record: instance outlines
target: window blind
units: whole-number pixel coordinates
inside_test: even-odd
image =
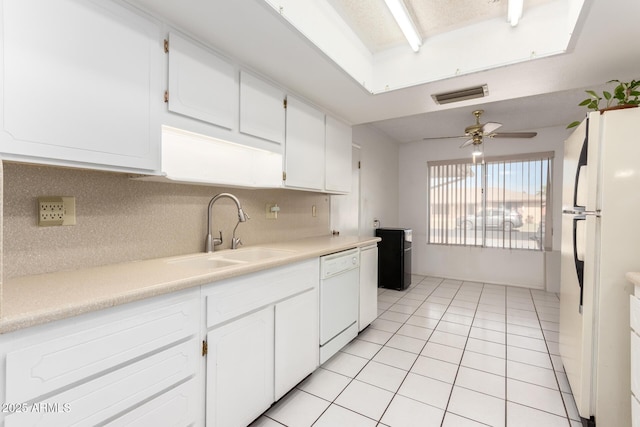
[[[545,223],[550,220],[551,204],[551,177],[553,152],[544,152],[485,158],[482,162],[473,163],[470,159],[428,162],[428,243],[433,244],[458,245],[531,250],[543,250],[550,247],[550,239],[546,232]]]

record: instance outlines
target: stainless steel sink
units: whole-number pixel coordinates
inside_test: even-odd
[[[292,255],[294,251],[261,247],[251,247],[235,250],[231,250],[220,252],[215,255],[216,258],[224,260],[229,260],[241,262],[255,262],[267,259]]]

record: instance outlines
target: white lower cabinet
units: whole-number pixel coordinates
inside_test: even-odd
[[[194,388],[197,388],[197,379],[190,379],[190,380],[175,387],[121,417],[114,420],[108,424],[110,427],[129,426],[188,426],[192,425],[195,418],[193,414],[198,412],[199,408],[193,396]]]
[[[0,413],[0,427],[126,425],[145,426],[151,425],[245,427],[318,367],[319,355],[318,297],[319,287],[319,258],[308,260],[210,284],[201,287],[123,305],[0,335],[0,401],[6,405]]]
[[[207,426],[247,426],[273,403],[274,399],[273,381],[274,377],[273,363],[274,359],[274,336],[273,305],[215,329],[207,334],[208,349],[207,360],[207,383],[206,412]]]
[[[640,337],[640,285],[636,284],[634,288],[635,292],[630,297],[630,325],[631,329],[630,336],[630,350],[631,354],[630,358],[631,362],[630,368],[631,382],[631,392],[632,424],[633,427],[640,427]]]
[[[207,427],[243,427],[248,425],[272,404],[317,368],[319,347],[318,336],[318,301],[319,263],[317,259],[277,268],[202,287],[206,302],[207,322],[207,334],[206,423]]]
[[[7,334],[0,335],[2,376],[6,382],[0,389],[0,401],[9,404],[23,404],[22,408],[9,408],[0,415],[0,426],[4,415],[4,427],[87,425],[91,426],[111,422],[127,425],[126,421],[147,415],[157,399],[174,399],[180,395],[179,410],[172,414],[178,425],[196,424],[201,421],[199,397],[202,387],[197,378],[200,362],[199,346],[200,316],[199,292],[195,290],[124,305]]]
[[[365,328],[378,316],[377,309],[378,273],[378,251],[377,244],[361,248],[360,253],[360,273],[359,284],[360,288],[359,301],[359,330],[361,331]]]
[[[319,355],[318,295],[314,288],[302,294],[279,303],[275,307],[275,400],[279,399],[303,379],[317,368]]]

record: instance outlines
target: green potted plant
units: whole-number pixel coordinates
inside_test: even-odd
[[[584,91],[590,96],[579,104],[579,106],[585,106],[590,110],[603,112],[607,110],[632,107],[640,105],[640,80],[632,80],[628,82],[622,82],[619,80],[611,80],[607,83],[615,82],[619,84],[614,89],[613,94],[607,91],[603,91],[601,96],[593,90],[588,90]],[[572,128],[580,124],[580,121],[574,121],[567,126],[567,128]],[[606,100],[606,106],[601,109],[600,104],[603,98]]]

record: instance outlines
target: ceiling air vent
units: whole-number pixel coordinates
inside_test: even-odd
[[[458,90],[450,92],[432,95],[433,100],[438,104],[446,104],[471,99],[484,97],[488,95],[488,86],[485,84],[480,86]]]

